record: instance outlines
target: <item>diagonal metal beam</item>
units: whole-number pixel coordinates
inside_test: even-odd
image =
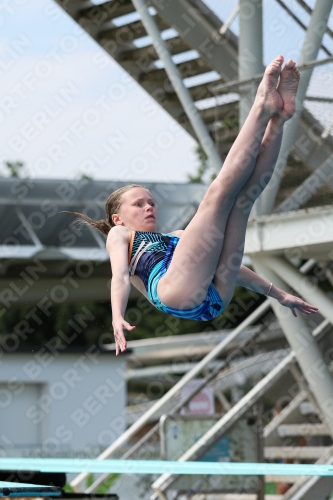
[[[17,215],[32,241],[37,249],[41,249],[44,247],[32,226],[20,208],[16,208],[15,212],[16,211]]]
[[[280,152],[274,172],[270,182],[260,197],[260,202],[258,205],[261,214],[266,214],[271,213],[282,178],[289,153],[293,145],[297,129],[302,114],[303,103],[313,70],[309,69],[301,72],[301,79],[297,96],[297,104],[295,116],[286,124]],[[330,12],[333,4],[333,0],[317,0],[305,38],[302,48],[299,61],[299,66],[310,60],[316,59],[322,42],[322,38],[325,32]]]
[[[313,10],[312,9],[304,0],[296,0],[298,4],[302,6],[303,8],[308,14],[312,15]],[[326,32],[331,38],[333,38],[333,32],[327,25]]]
[[[220,35],[225,35],[233,22],[236,18],[239,13],[240,9],[239,3],[230,15],[225,22],[224,22],[219,30]]]
[[[333,190],[333,153],[329,158],[320,165],[310,176],[306,178],[304,182],[294,190],[292,194],[285,199],[277,208],[274,212],[282,212],[295,210],[306,203],[317,191],[321,187],[326,184],[330,186]],[[333,192],[332,194],[332,200],[333,198]]]
[[[219,436],[224,432],[250,407],[290,368],[291,364],[295,362],[295,353],[291,352],[274,368],[226,414],[193,445],[190,449],[186,451],[184,455],[177,460],[180,461],[185,461],[190,459],[194,459],[201,454],[217,436]],[[157,500],[158,496],[162,498],[165,491],[174,481],[176,477],[171,474],[166,473],[159,477],[152,486],[156,493],[151,498],[151,500]],[[325,322],[318,326],[318,331],[321,331]],[[318,334],[315,330],[311,333],[315,336]],[[304,271],[309,266],[305,265]]]
[[[324,102],[333,103],[333,98],[327,97],[311,96],[307,95],[305,98],[305,100],[311,101],[314,102]]]
[[[183,80],[174,62],[166,45],[162,39],[154,20],[150,14],[144,0],[131,0],[140,16],[143,24],[148,34],[151,38],[155,49],[157,53],[164,65],[169,78],[187,115],[201,145],[208,157],[215,171],[219,171],[222,163],[213,141],[191,97],[190,93],[184,84]]]
[[[151,0],[150,2],[157,12],[165,18],[179,34],[183,38],[199,53],[200,57],[222,76],[225,81],[233,80],[237,77],[238,71],[237,54],[238,56],[237,38],[232,31],[228,30],[223,36],[219,32],[221,25],[221,21],[207,5],[201,0],[179,0],[175,1],[165,0]]]
[[[285,495],[283,500],[302,500],[325,499],[329,498],[332,490],[333,484],[332,478],[325,478],[318,476],[310,477],[304,476],[299,478]],[[327,451],[320,459],[316,461],[316,464],[333,464],[333,447],[330,447]]]
[[[325,422],[333,436],[333,420],[332,415],[333,393],[333,378],[317,344],[310,332],[303,316],[298,312],[296,318],[277,301],[270,298],[272,307],[277,318],[295,355],[302,372],[318,404]],[[314,289],[314,285],[307,278],[303,276],[291,265],[283,259],[268,257],[256,257],[251,260],[256,271],[278,287],[291,292],[290,287],[300,290],[303,297],[307,300],[318,305],[320,313],[331,322],[333,321],[333,310],[332,303],[322,291]],[[312,288],[309,289],[309,282]]]
[[[202,382],[192,391],[190,391],[186,398],[179,401],[168,413],[168,415],[173,415],[177,413],[203,388],[211,381],[213,381],[225,364],[222,360],[218,365],[212,372],[205,376]],[[126,460],[134,455],[134,453],[140,449],[154,434],[154,433],[158,431],[160,427],[160,422],[158,421],[156,425],[155,425],[143,436],[128,450],[121,457],[121,459]],[[97,487],[105,481],[110,475],[106,473],[96,479],[93,484],[88,487],[85,491],[85,493],[91,493],[95,492]]]
[[[226,414],[177,460],[184,461],[196,458],[201,453],[203,449],[209,446],[214,440],[216,436],[220,436],[222,432],[224,432],[241,416],[243,411],[245,411],[255,403],[289,368],[295,357],[295,353],[291,352],[274,368]],[[151,498],[151,500],[157,500],[158,496],[162,499],[163,492],[167,489],[169,485],[173,483],[174,477],[170,474],[166,473],[159,477],[152,486],[156,493]],[[313,264],[310,260],[300,268],[300,273],[307,273],[311,268]],[[264,304],[269,301],[270,303],[275,299],[267,299]]]
[[[333,303],[323,291],[308,278],[300,273],[298,269],[297,269],[284,258],[272,256],[262,256],[261,259],[265,266],[269,267],[272,270],[290,286],[300,294],[304,299],[318,307],[320,313],[333,325]],[[332,391],[332,398],[333,396],[333,389]]]
[[[201,373],[204,368],[213,360],[217,358],[226,348],[229,345],[238,338],[245,329],[265,313],[270,308],[270,304],[267,299],[237,327],[233,331],[227,338],[223,340],[215,347],[192,369],[161,398],[141,417],[106,449],[97,459],[103,460],[109,457],[140,430],[152,416],[156,414],[158,410],[191,380]],[[82,481],[87,477],[88,473],[82,473],[72,480],[71,486],[77,489]],[[307,265],[305,264],[302,269],[306,273]]]
[[[289,365],[294,359],[294,354],[292,351],[279,363],[238,402],[211,428],[177,460],[180,462],[191,460],[196,460],[202,454],[203,450],[211,446],[218,436],[225,432],[250,408],[289,370]],[[151,496],[151,500],[157,500],[160,494],[164,492],[174,481],[176,477],[171,473],[164,473],[153,483],[152,487],[155,491],[155,495]]]
[[[280,0],[276,0],[278,4],[280,4],[283,9],[294,19],[296,23],[300,26],[306,31],[307,29],[306,25],[302,22],[296,14],[286,5],[284,1]],[[321,44],[321,47],[327,55],[332,55],[330,51],[328,50],[324,44]],[[310,8],[310,12],[312,15],[312,11]],[[327,31],[328,27],[327,29],[326,27],[326,33]]]
[[[210,91],[213,93],[227,93],[237,89],[242,85],[251,84],[251,83],[262,79],[264,73],[261,72],[253,76],[240,80],[239,79],[230,81],[227,83],[210,84]],[[314,67],[325,65],[333,62],[333,56],[327,56],[329,57],[317,60],[316,59],[304,62],[298,66],[299,70],[301,71],[316,68]]]

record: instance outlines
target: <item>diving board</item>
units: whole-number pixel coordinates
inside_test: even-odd
[[[36,497],[57,496],[61,496],[61,488],[52,486],[36,485],[32,484],[20,483],[12,482],[0,481],[0,497]],[[7,459],[2,459],[6,462],[7,462]]]
[[[233,475],[278,475],[309,476],[333,476],[333,465],[297,464],[253,463],[221,462],[184,462],[160,460],[111,460],[55,458],[0,458],[0,470],[32,471],[78,473],[84,472],[93,473],[111,473],[158,474],[168,473],[177,475],[186,474]]]

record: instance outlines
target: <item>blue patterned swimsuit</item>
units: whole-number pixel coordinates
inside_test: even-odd
[[[160,278],[165,275],[172,259],[174,251],[179,241],[178,237],[171,234],[150,232],[132,231],[128,257],[129,265],[129,272],[130,276],[136,275],[140,277],[144,284],[149,299],[156,308],[168,314],[182,318],[203,321],[208,321],[213,319],[222,313],[224,307],[216,288],[212,282],[209,286],[207,295],[200,305],[190,309],[177,309],[171,308],[164,304],[160,301],[157,292],[157,286]]]

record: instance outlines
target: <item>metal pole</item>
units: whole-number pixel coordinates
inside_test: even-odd
[[[307,301],[318,307],[320,314],[330,321],[333,325],[333,303],[322,290],[321,290],[311,281],[307,277],[302,275],[296,268],[283,258],[270,256],[264,256],[259,258],[263,264],[273,270],[285,282],[302,296]]]
[[[292,10],[281,0],[276,0],[289,15],[300,25],[305,32],[307,28],[307,27]],[[322,43],[321,48],[327,55],[331,55],[331,52],[326,48],[324,44],[323,45]],[[312,11],[312,9],[310,13],[311,15]]]
[[[296,132],[303,108],[303,103],[312,73],[313,69],[308,69],[301,72],[301,78],[297,96],[296,112],[294,116],[290,121],[286,123],[280,152],[272,178],[260,197],[260,215],[268,214],[272,211],[290,150],[294,142]],[[310,23],[306,33],[298,63],[300,67],[307,61],[316,59],[321,45],[323,36],[327,27],[328,18],[333,4],[333,0],[317,0],[315,7],[312,14]]]
[[[264,463],[264,441],[263,430],[264,432],[263,425],[263,402],[261,398],[255,406],[256,418],[256,427],[257,449],[257,458],[259,463]],[[258,479],[259,485],[259,489],[257,495],[257,500],[265,500],[265,477],[259,474]],[[293,363],[290,364],[293,366]]]
[[[333,188],[333,153],[301,184],[277,207],[276,211],[277,213],[286,211],[297,210],[300,206],[305,204],[322,185],[328,184]]]
[[[212,93],[227,93],[233,90],[238,89],[241,85],[249,84],[258,80],[258,81],[262,79],[264,73],[262,70],[260,73],[245,79],[241,80],[234,80],[227,83],[221,84],[211,85],[209,88]],[[318,60],[312,60],[308,62],[303,63],[302,66],[298,65],[299,71],[303,70],[313,68],[327,64],[333,62],[333,56],[332,56]],[[318,98],[324,101],[329,100],[329,98]],[[308,96],[305,97],[308,98]]]
[[[240,9],[239,16],[239,24],[240,28],[238,50],[238,64],[239,80],[245,80],[263,72],[264,68],[263,63],[263,40],[262,17],[262,0],[239,0],[239,5]],[[258,86],[260,80],[252,80],[250,84],[239,87],[239,93],[240,97],[239,106],[239,128],[241,128],[247,117],[252,106]],[[253,213],[258,213],[257,202],[253,206]]]
[[[275,314],[295,355],[304,376],[317,402],[325,421],[333,436],[333,382],[332,377],[316,342],[313,338],[301,313],[294,317],[291,312],[274,299],[269,298]],[[289,287],[286,284],[274,271],[265,265],[265,259],[256,257],[252,257],[253,266],[257,272],[278,287],[285,290],[290,291]]]
[[[217,368],[215,368],[213,372],[207,374],[206,378],[195,389],[189,393],[187,397],[182,400],[175,405],[167,415],[174,415],[184,406],[203,388],[218,375],[220,370],[224,367],[225,363],[221,362]],[[144,443],[158,430],[160,426],[160,421],[152,428],[137,442],[119,458],[123,460],[130,458],[137,450],[141,448]],[[105,473],[98,477],[93,484],[90,485],[85,491],[85,493],[91,493],[96,491],[97,487],[103,483],[106,479],[113,474]]]
[[[248,79],[263,71],[263,47],[262,24],[262,0],[239,0],[239,5],[240,9],[239,14],[240,27],[238,60],[239,76],[240,80]],[[254,81],[250,86],[246,86],[240,89],[240,102],[239,111],[240,127],[242,126],[248,114],[253,103],[254,93],[253,91],[257,89],[257,85]]]
[[[189,460],[196,460],[204,448],[208,448],[217,439],[215,438],[225,432],[257,401],[289,370],[289,364],[294,360],[294,354],[292,351],[261,380],[238,402],[197,441],[177,460],[181,462]],[[158,478],[152,485],[152,489],[157,493],[151,497],[151,500],[155,500],[158,493],[164,491],[173,481],[173,474],[169,473],[165,473]]]
[[[243,414],[249,408],[265,394],[270,388],[288,370],[295,359],[295,353],[291,352],[275,367],[254,387],[226,414],[210,429],[189,449],[178,459],[180,461],[195,460],[200,453],[202,453],[202,449],[208,447],[213,443],[217,436],[219,436],[226,432]],[[152,486],[156,493],[151,498],[151,500],[156,500],[157,496],[168,488],[173,481],[174,475],[167,473],[159,477]],[[325,322],[323,322],[311,333],[316,336],[325,326]],[[305,272],[308,267],[307,262],[301,269]]]
[[[238,4],[227,20],[223,24],[219,30],[219,32],[221,35],[225,35],[227,31],[238,14],[240,9],[240,7]]]
[[[132,437],[146,424],[151,417],[181,389],[191,380],[201,373],[201,372],[209,363],[220,355],[230,343],[237,339],[244,330],[270,309],[270,301],[267,299],[236,328],[227,338],[222,341],[191,370],[172,388],[160,399],[140,418],[130,427],[100,455],[98,457],[99,460],[103,460],[109,457]],[[73,488],[78,490],[78,486],[88,475],[88,473],[82,473],[74,478],[70,484]],[[300,268],[300,272],[305,273],[313,266],[313,262],[309,260]]]
[[[106,449],[102,454],[98,456],[97,460],[103,460],[109,457],[139,431],[157,411],[161,408],[191,380],[201,373],[202,370],[213,360],[220,355],[229,344],[239,337],[246,327],[250,325],[270,308],[270,302],[267,300],[252,313],[225,339],[221,342],[192,369],[161,398],[142,416]],[[70,484],[75,489],[88,475],[88,473],[82,473],[74,478]]]
[[[197,136],[200,143],[213,167],[216,172],[220,171],[222,164],[221,159],[214,145],[214,143],[196,107],[188,90],[184,84],[183,80],[176,66],[173,61],[169,51],[166,45],[162,39],[159,31],[154,20],[150,15],[144,0],[133,0],[132,2],[138,13],[140,14],[141,20],[148,34],[151,38],[155,49],[158,55],[164,64],[165,70],[182,105]]]

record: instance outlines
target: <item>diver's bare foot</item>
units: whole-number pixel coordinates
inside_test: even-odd
[[[297,67],[295,62],[289,59],[280,74],[280,80],[277,89],[281,96],[284,104],[283,109],[280,114],[282,119],[286,120],[290,119],[295,113],[296,105],[295,100],[300,78],[300,73]]]
[[[281,72],[284,59],[282,55],[279,55],[267,66],[262,80],[258,88],[256,99],[267,113],[271,116],[282,111],[284,104],[281,95],[277,90],[277,86],[279,77]]]

